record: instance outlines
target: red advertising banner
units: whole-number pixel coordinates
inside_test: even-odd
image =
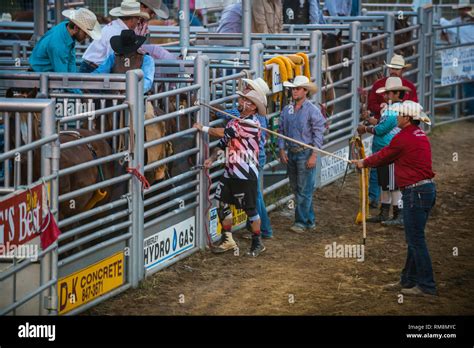
[[[40,184],[28,190],[22,190],[6,197],[0,201],[0,245],[6,245],[10,246],[23,244],[40,235],[43,213],[43,185]]]

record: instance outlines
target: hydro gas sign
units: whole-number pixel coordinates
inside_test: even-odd
[[[196,238],[195,227],[195,218],[194,216],[155,234],[149,237],[144,240],[144,256],[145,268],[148,270],[157,266],[161,263],[178,255],[185,251],[194,247]]]

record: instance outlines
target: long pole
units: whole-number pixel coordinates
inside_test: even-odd
[[[350,164],[353,163],[347,159],[326,151],[320,149],[304,143],[297,140],[273,131],[260,126],[255,126],[259,129],[269,133],[286,140],[295,143],[299,145],[313,150],[326,155],[334,157]],[[232,118],[245,122],[246,121],[242,119],[224,111],[202,102],[198,103],[213,110],[224,114]]]
[[[362,216],[363,236],[363,243],[365,246],[366,242],[366,179],[366,168],[362,168],[361,173],[361,179],[362,185],[361,183],[362,189]]]

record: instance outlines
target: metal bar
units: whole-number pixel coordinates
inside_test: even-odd
[[[251,1],[249,0],[242,0],[242,37],[241,35],[242,41],[242,46],[246,48],[249,48],[251,44],[251,38],[252,28],[251,19],[252,21],[251,12]]]
[[[162,188],[176,183],[194,176],[198,174],[200,170],[194,169],[196,170],[191,170],[185,173],[175,176],[168,180],[160,182],[157,184],[155,184],[145,191],[145,196]]]
[[[58,139],[59,138],[57,134],[46,137],[47,138],[41,139],[40,139],[30,143],[6,152],[0,155],[0,162],[15,157],[17,153],[22,153],[37,149],[43,145],[50,143]],[[6,167],[5,172],[8,171]]]
[[[183,208],[179,208],[172,211],[155,219],[149,221],[145,223],[143,228],[146,229],[155,225],[163,221],[170,219],[170,218],[180,214],[181,213],[197,207],[199,206],[199,202],[195,202],[188,205],[187,205]]]
[[[124,198],[117,201],[96,207],[96,208],[89,210],[73,216],[69,218],[61,220],[58,224],[58,226],[61,230],[61,228],[66,226],[86,219],[92,216],[115,208],[128,203],[128,198]]]
[[[61,124],[93,117],[95,119],[96,117],[128,109],[129,108],[128,104],[124,103],[124,104],[117,105],[105,108],[99,110],[89,111],[83,113],[79,113],[71,116],[65,116],[60,119],[60,124]]]
[[[123,158],[129,154],[128,152],[124,151],[116,154],[112,154],[106,157],[103,157],[73,166],[63,169],[59,172],[59,177],[63,176],[68,175],[72,173],[78,172],[78,171],[93,167],[109,162],[122,159]]]
[[[194,180],[190,182],[174,188],[165,192],[148,199],[144,202],[145,207],[152,204],[169,197],[177,194],[183,191],[194,188],[199,182],[198,180]],[[144,216],[147,217],[146,215],[147,211]]]
[[[78,146],[85,144],[91,143],[96,141],[106,139],[123,134],[129,133],[129,128],[127,127],[110,131],[93,135],[87,137],[61,144],[60,148],[64,150],[65,149]]]
[[[98,238],[103,237],[126,228],[132,225],[132,221],[124,221],[126,222],[118,223],[93,233],[69,243],[66,245],[58,249],[58,254],[62,254],[79,246]],[[74,234],[75,235],[79,234],[79,232]],[[126,215],[128,216],[128,212]]]
[[[96,253],[97,251],[105,249],[105,248],[131,238],[132,234],[130,232],[125,234],[108,240],[100,243],[92,247],[85,250],[79,252],[69,257],[59,261],[58,264],[59,267],[63,267],[68,264],[80,259],[90,254]]]
[[[129,180],[132,176],[131,174],[126,174],[116,177],[85,187],[59,196],[59,201],[60,203],[89,192],[95,191],[95,190],[107,187],[107,186],[111,186],[115,184],[120,183],[123,181]]]
[[[180,8],[179,15],[179,31],[180,45],[183,49],[187,49],[189,45],[190,37],[190,9],[188,1],[180,1],[179,4]],[[183,56],[187,56],[184,53]]]
[[[145,212],[145,216],[143,217],[147,218],[153,215],[161,212],[176,205],[181,205],[181,203],[188,199],[194,198],[199,196],[199,190],[195,190],[195,191],[173,199],[167,201],[166,203],[154,208],[150,209],[149,210]],[[201,233],[204,231],[200,230],[202,231],[197,231],[197,233]]]

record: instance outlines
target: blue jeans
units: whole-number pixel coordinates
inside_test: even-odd
[[[309,227],[315,224],[315,214],[313,206],[313,193],[315,189],[316,171],[316,167],[310,169],[306,168],[306,162],[311,155],[313,150],[309,149],[296,153],[288,152],[288,164],[287,166],[290,184],[291,187],[296,199],[295,219],[295,223],[302,225],[305,227]]]
[[[258,179],[259,185],[258,183],[257,204],[257,211],[260,217],[261,221],[261,234],[268,237],[273,235],[272,229],[266,208],[264,199],[263,194],[263,168],[265,164],[266,160],[265,156],[259,156],[259,175]]]
[[[401,284],[405,287],[412,287],[416,285],[427,293],[436,294],[436,287],[434,279],[431,260],[425,239],[424,229],[431,210],[435,203],[436,199],[436,188],[434,182],[423,185],[402,191],[403,209],[403,213],[406,241],[408,246],[406,263],[401,275]]]
[[[463,98],[465,98],[474,97],[474,82],[465,82],[463,85]],[[474,115],[474,99],[469,101],[465,102],[466,106],[467,116],[471,116]]]
[[[372,201],[379,203],[380,193],[380,187],[378,184],[377,168],[370,168],[369,187],[369,199],[372,203]]]
[[[79,68],[79,72],[82,73],[92,73],[95,69],[94,67],[87,63],[83,61],[82,61]]]

